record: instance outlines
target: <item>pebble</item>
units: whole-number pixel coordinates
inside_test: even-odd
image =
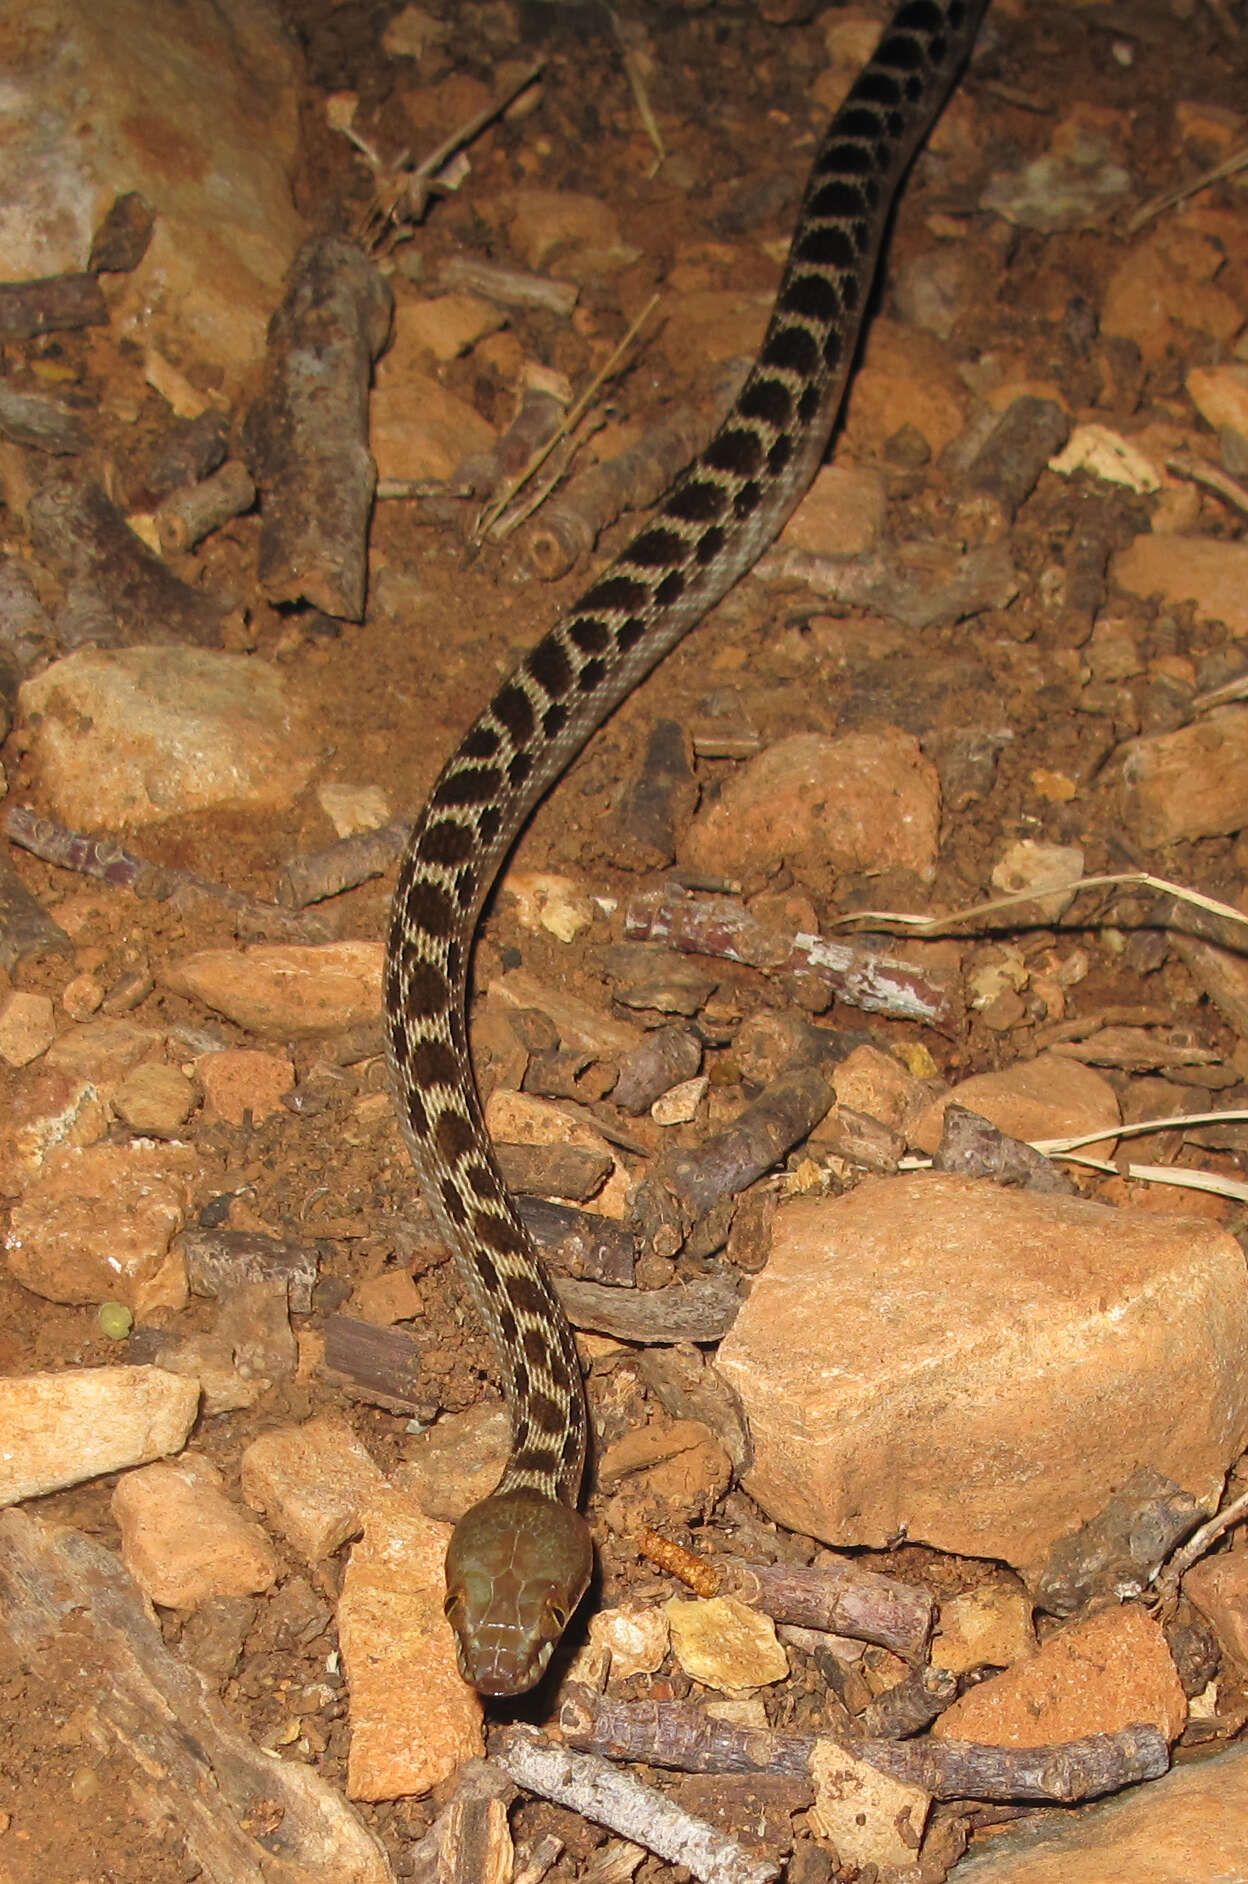
[[[45,1060],[12,1083],[7,1107],[0,1115],[0,1196],[17,1197],[40,1172],[48,1154],[70,1147],[80,1147],[98,1142],[108,1128],[108,1114],[98,1087],[86,1077],[70,1074],[47,1065]]]
[[[671,1643],[671,1631],[667,1605],[640,1607],[614,1607],[598,1611],[590,1617],[589,1636],[592,1644],[606,1649],[610,1656],[610,1674],[614,1681],[621,1682],[635,1675],[655,1673],[662,1664]]]
[[[932,1801],[930,1796],[919,1788],[888,1776],[834,1740],[818,1737],[808,1765],[816,1796],[811,1816],[815,1830],[834,1847],[839,1870],[889,1866],[885,1875],[911,1876]]]
[[[598,1154],[608,1159],[611,1176],[583,1206],[591,1213],[619,1219],[625,1219],[633,1181],[605,1138],[589,1124],[574,1118],[555,1102],[500,1088],[489,1097],[485,1110],[486,1126],[496,1143],[543,1147],[561,1145]]]
[[[410,1273],[404,1269],[391,1269],[357,1283],[350,1299],[350,1312],[363,1320],[379,1326],[391,1326],[398,1322],[411,1319],[420,1312],[421,1298]]]
[[[1248,1667],[1248,1552],[1241,1548],[1205,1557],[1183,1576],[1182,1590],[1195,1607],[1206,1617],[1226,1652],[1242,1667]]]
[[[1210,712],[1188,726],[1139,738],[1128,747],[1123,763],[1126,816],[1141,843],[1152,849],[1183,839],[1237,832],[1248,823],[1248,707],[1232,704]],[[1220,544],[1215,547],[1242,550],[1242,565],[1237,578],[1248,584],[1248,545]],[[1244,611],[1242,632],[1248,632],[1248,611]]]
[[[171,1609],[192,1610],[211,1599],[239,1597],[268,1590],[278,1577],[278,1560],[272,1545],[258,1525],[225,1496],[221,1474],[202,1456],[186,1453],[176,1462],[160,1461],[123,1475],[113,1492],[110,1508],[121,1532],[121,1556],[132,1576],[149,1599]]]
[[[48,1300],[69,1303],[121,1302],[143,1317],[158,1309],[181,1309],[188,1299],[185,1259],[170,1246],[189,1214],[195,1158],[184,1148],[131,1141],[123,1145],[103,1144],[52,1151],[13,1209],[4,1245],[9,1272],[25,1287]]]
[[[299,1424],[275,1427],[250,1443],[241,1456],[241,1485],[244,1498],[255,1509],[261,1511],[299,1554],[311,1562],[319,1562],[360,1531],[362,1510],[385,1484],[383,1475],[346,1421],[326,1414]]]
[[[118,1365],[0,1379],[0,1504],[7,1505],[111,1472],[142,1464],[181,1449],[195,1419],[200,1399],[198,1382],[179,1378],[159,1367]]]
[[[55,1038],[56,1025],[52,1000],[44,995],[11,990],[0,999],[0,1058],[9,1066],[19,1068],[27,1065],[45,1052]]]
[[[260,811],[286,808],[305,785],[320,756],[310,726],[289,696],[281,673],[260,659],[199,648],[161,645],[108,649],[86,647],[56,662],[22,686],[19,701],[27,739],[51,809],[68,825],[86,829],[134,827],[208,809]]]
[[[426,352],[439,362],[447,363],[465,353],[479,340],[505,325],[506,318],[500,308],[472,293],[457,291],[434,297],[400,301],[396,304],[392,349],[397,352]]]
[[[905,868],[926,879],[932,875],[938,852],[940,798],[938,774],[913,737],[892,726],[869,732],[851,732],[832,737],[817,733],[795,733],[775,743],[729,776],[718,798],[697,814],[679,847],[681,865],[705,877],[727,877],[772,872],[784,862],[798,875],[822,883],[828,871]]]
[[[198,1096],[194,1084],[179,1068],[156,1062],[149,1062],[136,1067],[113,1092],[113,1105],[124,1122],[137,1134],[165,1138],[175,1137],[185,1126],[197,1103]]]
[[[1115,1131],[1122,1119],[1116,1091],[1102,1073],[1054,1053],[1043,1053],[1031,1060],[1019,1061],[1000,1072],[973,1076],[932,1102],[913,1125],[912,1142],[925,1152],[934,1153],[940,1142],[945,1107],[952,1102],[986,1118],[1002,1132],[1027,1143],[1103,1130],[1107,1135],[1085,1147],[1091,1156],[1112,1157]]]
[[[167,988],[193,998],[256,1034],[282,1038],[303,1037],[380,1019],[384,946],[378,942],[348,940],[318,945],[286,944],[259,945],[246,949],[209,949],[187,956],[166,970],[161,978]]]
[[[283,1096],[292,1090],[296,1082],[295,1069],[290,1059],[283,1054],[248,1048],[227,1048],[201,1055],[194,1068],[203,1090],[206,1122],[217,1119],[231,1125],[241,1126],[249,1113],[254,1125],[281,1111]]]
[[[340,1648],[350,1690],[351,1737],[346,1790],[353,1799],[385,1800],[426,1793],[450,1777],[465,1761],[484,1753],[482,1702],[458,1674],[452,1631],[442,1612],[445,1555],[450,1529],[427,1519],[411,1499],[393,1491],[379,1492],[362,1516],[363,1538],[352,1548],[337,1612]]]
[[[392,814],[390,799],[381,787],[373,785],[357,785],[325,782],[318,787],[316,795],[319,803],[333,826],[337,837],[343,839],[362,832],[381,828],[390,821]]]
[[[864,555],[874,547],[883,527],[886,511],[886,491],[883,476],[872,468],[849,465],[824,465],[788,522],[780,539],[786,547],[847,559]]]
[[[1036,1646],[1030,1599],[1020,1581],[1006,1573],[997,1573],[974,1588],[941,1602],[938,1630],[930,1651],[933,1665],[959,1675],[987,1666],[1007,1668],[1033,1652]]]
[[[510,1449],[511,1423],[504,1404],[489,1398],[459,1413],[445,1415],[433,1426],[413,1436],[408,1445],[407,1457],[394,1474],[395,1485],[411,1494],[429,1517],[453,1524],[476,1502],[491,1494],[500,1479]]]
[[[782,1204],[774,1219],[769,1260],[718,1353],[717,1368],[744,1403],[756,1454],[744,1485],[772,1519],[831,1545],[882,1548],[899,1534],[955,1554],[1000,1559],[1028,1578],[1040,1574],[1055,1543],[1097,1512],[1143,1457],[1210,1508],[1248,1430],[1248,1294],[1239,1244],[1216,1226],[929,1173],[869,1179],[843,1198]]]
[[[673,1655],[685,1673],[701,1684],[727,1694],[740,1694],[786,1679],[789,1672],[788,1658],[771,1618],[731,1597],[685,1599],[671,1598],[664,1606],[670,1630]]]
[[[709,1075],[701,1074],[674,1085],[652,1103],[649,1114],[657,1125],[670,1126],[693,1120],[709,1085]]]

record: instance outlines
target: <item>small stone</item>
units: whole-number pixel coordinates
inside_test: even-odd
[[[61,1303],[92,1303],[117,1299],[144,1317],[157,1308],[179,1309],[186,1304],[187,1286],[184,1259],[170,1247],[189,1210],[192,1157],[179,1148],[131,1143],[62,1149],[51,1154],[12,1210],[5,1246],[10,1274],[34,1293]]]
[[[493,1492],[502,1474],[511,1444],[511,1423],[505,1407],[497,1400],[484,1400],[460,1413],[444,1415],[435,1425],[411,1438],[406,1459],[393,1475],[396,1486],[412,1495],[428,1517],[453,1524],[473,1505]]]
[[[378,786],[323,783],[317,790],[317,797],[339,840],[369,830],[379,829],[388,823],[392,815],[390,801],[384,790]]]
[[[1104,1130],[1106,1136],[1085,1147],[1091,1156],[1112,1157],[1115,1131],[1122,1121],[1117,1095],[1109,1081],[1096,1070],[1054,1053],[1042,1053],[1032,1060],[1016,1062],[1002,1072],[973,1076],[930,1104],[915,1123],[911,1136],[915,1146],[934,1154],[940,1142],[945,1107],[952,1102],[984,1117],[1005,1134],[1028,1143]]]
[[[1220,620],[1234,639],[1248,634],[1248,543],[1205,536],[1187,536],[1157,532],[1139,536],[1110,559],[1110,579],[1121,588],[1144,598],[1159,594],[1168,603],[1194,602],[1198,620]],[[1193,735],[1228,713],[1244,716],[1248,710],[1242,707],[1217,710],[1183,731]],[[1233,736],[1228,730],[1220,736],[1225,740],[1233,737],[1238,752],[1243,736],[1237,728]],[[1225,790],[1225,782],[1214,772],[1210,783]],[[1237,828],[1218,825],[1215,829]]]
[[[680,1667],[694,1680],[723,1692],[736,1694],[786,1679],[789,1672],[788,1655],[777,1637],[773,1620],[732,1597],[686,1600],[671,1598],[664,1606],[671,1633],[673,1653]]]
[[[934,1738],[976,1741],[991,1745],[1025,1747],[1059,1743],[1097,1733],[1112,1733],[1135,1723],[1152,1723],[1172,1742],[1181,1733],[1187,1718],[1187,1700],[1160,1626],[1141,1607],[1126,1603],[1064,1627],[1032,1655],[971,1688],[941,1715],[931,1729]]]
[[[1214,368],[1194,368],[1188,372],[1186,383],[1187,391],[1198,411],[1216,433],[1228,428],[1248,440],[1248,365],[1225,364]]]
[[[199,1383],[178,1378],[159,1367],[118,1365],[0,1379],[0,1504],[6,1505],[153,1460],[181,1448],[195,1419],[199,1402]]]
[[[589,1630],[591,1641],[605,1648],[610,1653],[610,1674],[617,1681],[626,1680],[637,1674],[652,1674],[660,1667],[668,1651],[671,1638],[670,1621],[665,1607],[652,1605],[642,1608],[612,1608],[596,1612],[590,1619]]]
[[[106,1302],[101,1305],[97,1312],[97,1320],[101,1330],[108,1339],[119,1341],[127,1339],[133,1330],[133,1313],[127,1306],[114,1302]]]
[[[350,1689],[351,1742],[347,1778],[347,1793],[355,1799],[384,1800],[426,1793],[484,1750],[482,1701],[459,1677],[452,1631],[443,1614],[444,1563],[450,1528],[431,1522],[404,1495],[389,1490],[378,1495],[363,1515],[364,1535],[351,1551],[338,1609],[339,1642]]]
[[[780,545],[816,554],[846,559],[863,555],[873,548],[883,527],[886,510],[886,491],[883,477],[873,469],[851,465],[827,465],[822,468],[781,534]]]
[[[833,1071],[833,1085],[838,1105],[865,1115],[905,1134],[928,1098],[928,1089],[891,1055],[869,1045],[863,1045],[852,1050]]]
[[[835,1848],[839,1869],[881,1866],[908,1876],[913,1871],[932,1800],[922,1789],[887,1776],[834,1740],[818,1737],[809,1760],[810,1775],[816,1791],[812,1817],[817,1833]]]
[[[20,703],[33,759],[55,814],[71,826],[90,829],[132,827],[208,809],[261,811],[286,808],[306,783],[319,757],[309,725],[290,701],[281,673],[259,658],[182,645],[79,649],[22,685]]]
[[[210,949],[185,957],[164,972],[165,985],[204,1004],[253,1032],[283,1038],[302,1037],[380,1019],[384,949],[381,943],[348,940],[318,945],[283,944],[261,945],[242,950]]]
[[[941,801],[937,773],[913,737],[892,726],[875,731],[846,733],[833,738],[817,733],[794,733],[780,740],[739,769],[726,782],[718,798],[697,814],[680,847],[680,862],[687,868],[711,877],[772,872],[783,863],[819,879],[841,870],[903,868],[929,879],[936,861]]]
[[[84,973],[73,977],[62,988],[60,998],[62,1007],[71,1020],[82,1022],[87,1020],[98,1011],[103,1001],[104,991],[97,979],[92,975]]]
[[[375,389],[370,400],[370,442],[379,477],[395,479],[450,479],[463,461],[490,449],[496,439],[494,428],[466,401],[459,398],[432,376],[412,370],[408,363],[388,357],[378,364]]]
[[[256,1404],[277,1382],[291,1378],[297,1364],[297,1347],[289,1321],[287,1282],[281,1277],[237,1282],[220,1306],[213,1328],[192,1333],[162,1351],[161,1362],[167,1369],[199,1380],[204,1415],[210,1417]]]
[[[540,929],[569,944],[593,923],[595,911],[592,901],[574,880],[557,872],[512,871],[504,877],[500,890],[515,899],[517,921],[532,933]]]
[[[175,1463],[162,1461],[123,1475],[113,1493],[110,1507],[121,1532],[121,1556],[132,1576],[151,1600],[171,1608],[192,1610],[212,1598],[238,1597],[267,1590],[277,1579],[279,1561],[260,1527],[225,1496],[221,1474],[203,1457],[187,1453]]]
[[[294,1088],[296,1075],[293,1064],[286,1055],[247,1048],[231,1048],[211,1052],[202,1056],[195,1065],[204,1092],[205,1116],[238,1127],[249,1114],[254,1125],[281,1111],[283,1096]]]
[[[1074,899],[1075,888],[1083,874],[1084,854],[1078,846],[1062,846],[1023,839],[1010,846],[994,866],[991,875],[992,885],[1005,895],[1034,891],[1052,891],[1010,911],[1013,920],[1022,923],[1050,924],[1058,921]]]
[[[574,1118],[555,1102],[499,1088],[490,1096],[485,1109],[486,1126],[496,1143],[543,1147],[565,1145],[574,1149],[594,1152],[608,1159],[611,1175],[584,1207],[591,1213],[619,1219],[625,1218],[633,1181],[605,1138],[589,1124]]]
[[[504,205],[510,220],[509,234],[512,247],[530,269],[543,270],[558,251],[570,250],[608,252],[619,244],[619,222],[615,211],[601,198],[575,192],[526,187],[510,191]],[[557,266],[550,271],[558,277],[566,278]]]
[[[959,1675],[984,1666],[1007,1668],[1035,1650],[1031,1602],[1023,1585],[1015,1578],[1001,1573],[970,1590],[941,1603],[938,1631],[932,1645],[931,1658],[933,1665]]]
[[[396,305],[392,351],[407,349],[430,354],[438,361],[446,363],[469,351],[476,342],[505,325],[506,317],[498,306],[471,293],[457,291],[434,297],[400,302]]]
[[[693,1120],[709,1085],[709,1077],[703,1073],[671,1087],[650,1105],[650,1116],[659,1126],[671,1126]]]
[[[351,1298],[350,1311],[361,1319],[378,1326],[388,1326],[415,1317],[420,1311],[421,1299],[411,1275],[406,1269],[393,1269],[363,1280],[356,1285]]]
[[[1237,1549],[1206,1557],[1191,1568],[1183,1577],[1182,1586],[1184,1593],[1210,1624],[1227,1654],[1243,1668],[1248,1670],[1248,1551]]]
[[[13,1085],[6,1112],[0,1113],[0,1194],[10,1198],[19,1195],[40,1172],[48,1155],[67,1146],[80,1147],[96,1143],[108,1129],[109,1118],[97,1086],[85,1077],[71,1075],[48,1065],[45,1061],[21,1076]]]
[[[249,1444],[241,1456],[241,1487],[248,1504],[264,1513],[297,1552],[313,1563],[322,1560],[361,1529],[361,1512],[386,1482],[382,1474],[345,1420],[323,1415],[298,1425],[274,1428]]]
[[[1172,732],[1148,735],[1131,743],[1123,763],[1127,815],[1141,842],[1152,849],[1183,839],[1240,831],[1248,822],[1248,707],[1230,704]],[[1248,583],[1248,545],[1219,544],[1218,548],[1242,548],[1244,561],[1236,579]],[[1245,610],[1241,632],[1248,633],[1248,614]]]
[[[163,1036],[159,1030],[121,1017],[107,1017],[78,1024],[63,1031],[52,1044],[46,1056],[48,1065],[93,1080],[103,1091],[110,1092],[137,1066],[159,1053],[163,1045]]]
[[[0,1058],[11,1067],[23,1067],[44,1053],[51,1044],[56,1034],[53,1003],[48,996],[11,990],[0,999]]]
[[[120,1117],[135,1133],[161,1138],[173,1138],[183,1129],[196,1105],[197,1097],[194,1085],[178,1067],[150,1061],[135,1068],[113,1093],[113,1103]]]

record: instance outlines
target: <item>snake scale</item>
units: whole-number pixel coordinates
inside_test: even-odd
[[[833,119],[814,158],[778,295],[758,358],[718,433],[674,483],[645,527],[522,661],[477,718],[438,778],[402,861],[392,906],[384,988],[387,1039],[401,1123],[428,1202],[453,1250],[501,1356],[512,1426],[511,1453],[497,1490],[461,1517],[448,1548],[446,1605],[465,1679],[485,1694],[519,1694],[537,1681],[590,1580],[592,1551],[588,1528],[577,1510],[589,1426],[574,1336],[507,1190],[485,1127],[467,1048],[466,986],[477,918],[503,860],[533,807],[606,716],[774,540],[823,459],[845,388],[892,203],[913,154],[932,125],[971,47],[986,0],[903,0]]]

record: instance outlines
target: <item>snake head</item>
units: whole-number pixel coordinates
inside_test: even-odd
[[[445,1612],[455,1632],[460,1671],[467,1682],[485,1695],[509,1695],[523,1693],[541,1679],[556,1644],[586,1590],[592,1569],[592,1545],[587,1524],[575,1510],[531,1488],[493,1494],[469,1509],[455,1527],[447,1552]]]

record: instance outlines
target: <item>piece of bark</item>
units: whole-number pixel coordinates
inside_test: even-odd
[[[817,1150],[821,1157],[834,1156],[860,1166],[875,1175],[895,1175],[907,1148],[905,1138],[882,1121],[839,1104],[831,1109],[819,1127]]]
[[[10,660],[21,678],[27,678],[35,668],[45,663],[57,651],[52,621],[39,598],[30,564],[11,556],[0,559],[0,648]]]
[[[206,595],[181,581],[131,530],[120,512],[97,484],[77,484],[64,478],[51,482],[33,496],[27,509],[32,539],[38,551],[54,565],[66,586],[74,585],[98,598],[124,644],[179,643],[219,647],[226,611]]]
[[[535,308],[567,318],[576,306],[580,291],[575,285],[491,262],[483,258],[467,255],[456,255],[443,262],[439,270],[439,282],[443,287],[473,292],[500,305]]]
[[[846,1742],[846,1750],[902,1782],[919,1787],[938,1799],[1024,1800],[1068,1802],[1099,1796],[1137,1781],[1158,1777],[1169,1768],[1169,1748],[1158,1728],[1142,1725],[1049,1746],[1008,1747],[950,1740],[890,1740],[866,1737]],[[694,1704],[683,1702],[627,1702],[597,1696],[580,1686],[568,1688],[558,1716],[559,1732],[568,1745],[587,1752],[684,1771],[765,1772],[800,1778],[807,1773],[819,1735],[743,1727],[708,1716]]]
[[[523,470],[530,460],[559,430],[567,409],[566,402],[542,387],[525,386],[518,414],[490,448],[463,461],[458,467],[453,482],[465,486],[474,496],[488,498]]]
[[[171,418],[160,434],[134,460],[123,465],[121,474],[124,504],[130,509],[155,510],[173,491],[200,484],[218,470],[226,460],[230,426],[230,414],[212,405],[192,418]]]
[[[96,273],[86,272],[34,279],[18,283],[0,283],[0,341],[29,338],[49,332],[108,324],[108,312]]]
[[[626,510],[646,509],[661,496],[677,473],[702,449],[717,428],[741,384],[746,368],[735,361],[722,377],[708,405],[682,406],[663,415],[632,447],[571,477],[556,496],[548,501],[526,529],[522,542],[530,566],[542,580],[557,580],[594,548],[600,534]]]
[[[402,854],[411,832],[411,821],[403,820],[353,834],[316,852],[298,857],[286,864],[278,890],[280,899],[294,909],[301,909],[355,887],[373,877],[384,875]]]
[[[711,1137],[695,1151],[676,1153],[662,1174],[662,1180],[692,1221],[703,1217],[722,1199],[745,1190],[768,1171],[824,1117],[836,1100],[829,1070],[812,1064],[787,1066],[729,1127]]]
[[[81,1532],[54,1528],[16,1509],[0,1515],[0,1626],[33,1683],[64,1674],[65,1707],[72,1705],[78,1733],[121,1762],[136,1818],[154,1830],[173,1827],[185,1842],[188,1856],[211,1884],[388,1884],[393,1876],[381,1846],[341,1795],[306,1766],[274,1759],[242,1733],[204,1677],[166,1649],[145,1599],[115,1556]]]
[[[442,1863],[443,1851],[457,1812],[462,1806],[497,1802],[508,1808],[517,1797],[517,1789],[507,1774],[489,1759],[474,1758],[465,1762],[456,1772],[453,1791],[428,1831],[404,1851],[404,1876],[408,1884],[446,1884]]]
[[[417,1416],[427,1423],[440,1411],[435,1387],[424,1373],[424,1349],[408,1331],[398,1327],[385,1327],[343,1315],[330,1315],[324,1320],[325,1368],[350,1383],[358,1397],[396,1412]]]
[[[1057,1543],[1032,1592],[1038,1606],[1052,1615],[1071,1615],[1096,1598],[1120,1600],[1143,1593],[1170,1552],[1207,1514],[1190,1493],[1149,1466],[1138,1467],[1096,1516]]]
[[[823,1631],[885,1647],[911,1662],[924,1656],[935,1616],[935,1600],[929,1591],[865,1569],[849,1559],[816,1566],[768,1564],[730,1558],[714,1560],[722,1593],[732,1595],[783,1623]]]
[[[155,227],[156,213],[151,204],[137,191],[129,191],[118,196],[113,202],[93,238],[88,261],[89,270],[96,274],[108,272],[127,273],[137,268],[147,250]]]
[[[652,1290],[605,1288],[591,1282],[556,1277],[556,1293],[574,1328],[607,1334],[639,1345],[718,1342],[729,1330],[740,1307],[740,1298],[729,1284],[717,1277],[704,1277],[690,1282]]]
[[[156,527],[163,552],[171,554],[188,550],[226,522],[250,509],[256,499],[255,487],[245,465],[239,460],[229,460],[209,477],[197,483],[174,491],[165,499],[156,514]]]
[[[526,1196],[517,1200],[521,1218],[537,1243],[543,1258],[557,1274],[619,1288],[630,1288],[634,1285],[636,1257],[633,1236],[622,1223],[544,1198]]]
[[[16,392],[0,385],[0,434],[17,444],[53,454],[74,455],[83,452],[90,445],[90,436],[81,418],[47,395]]]
[[[20,805],[7,806],[0,821],[9,839],[48,863],[90,876],[115,888],[125,888],[149,900],[170,901],[185,911],[206,904],[232,913],[237,935],[312,943],[330,940],[330,931],[321,918],[269,903],[173,867],[153,864],[123,847],[112,835],[77,832]]]
[[[529,1195],[549,1196],[575,1203],[586,1203],[599,1192],[615,1163],[609,1153],[564,1144],[528,1145],[498,1141],[495,1147],[505,1179],[511,1191]]]
[[[1071,418],[1057,402],[1028,394],[1014,399],[998,419],[966,472],[965,487],[992,502],[1004,521],[1011,522],[1036,485],[1050,458],[1062,450],[1071,430]]]
[[[1000,1185],[1053,1194],[1076,1194],[1077,1187],[1053,1161],[1024,1142],[1009,1136],[983,1117],[966,1108],[950,1102],[943,1113],[941,1140],[932,1159],[932,1169],[972,1178],[987,1178]]]
[[[296,258],[282,304],[270,323],[266,391],[248,418],[246,432],[251,471],[263,495],[258,575],[267,600],[276,605],[306,600],[332,617],[359,621],[363,618],[367,575],[367,537],[376,473],[368,442],[368,399],[372,364],[390,334],[392,292],[363,249],[342,237],[322,237],[306,242]]]
[[[685,1811],[658,1790],[588,1754],[571,1752],[549,1741],[529,1727],[512,1726],[493,1736],[491,1755],[517,1783],[612,1830],[673,1863],[679,1863],[704,1884],[768,1884],[779,1875],[779,1864],[749,1855],[737,1841]]]
[[[311,1314],[320,1261],[331,1253],[328,1242],[308,1243],[282,1240],[257,1232],[221,1228],[185,1230],[178,1240],[186,1261],[188,1281],[192,1294],[225,1300],[240,1284],[279,1278],[286,1284],[290,1312],[298,1314]]]
[[[612,819],[621,865],[649,870],[666,868],[675,858],[677,834],[685,827],[697,804],[698,792],[688,732],[680,722],[663,718],[655,723],[648,738],[640,772],[629,781]]]
[[[775,928],[756,917],[735,897],[687,893],[670,885],[632,897],[625,912],[625,935],[631,940],[659,942],[681,951],[736,961],[776,974],[813,977],[850,1006],[929,1024],[946,1033],[956,1031],[961,1015],[956,983],[948,970],[915,966],[859,938],[849,942]]]
[[[959,1679],[951,1671],[937,1667],[927,1666],[915,1670],[878,1696],[862,1713],[860,1726],[868,1738],[905,1739],[927,1728],[958,1696]]]
[[[613,1093],[614,1103],[631,1116],[640,1116],[660,1097],[678,1083],[697,1074],[702,1062],[702,1045],[697,1035],[687,1028],[673,1025],[656,1029],[622,1059]]]
[[[26,956],[73,951],[73,942],[27,889],[6,858],[0,858],[0,967],[10,973]]]
[[[1007,544],[993,542],[961,556],[949,548],[923,541],[893,545],[887,550],[844,561],[785,546],[773,547],[756,566],[756,575],[766,582],[804,584],[818,595],[866,612],[882,614],[915,633],[950,625],[987,610],[1004,608],[1017,594],[1020,586]]]
[[[585,1050],[556,1047],[531,1053],[521,1079],[521,1090],[539,1096],[590,1102],[602,1099],[615,1083],[615,1070]]]

